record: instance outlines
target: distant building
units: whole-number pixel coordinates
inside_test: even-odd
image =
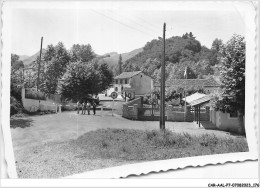
[[[134,72],[124,72],[114,78],[114,83],[113,88],[114,86],[114,91],[119,92],[117,93],[122,94],[127,96],[130,98],[134,98],[138,96],[142,96],[152,91],[153,87],[153,83],[152,78],[146,75],[141,71],[136,71]]]
[[[211,93],[215,93],[219,91],[220,87],[220,83],[219,83],[212,77],[211,77],[207,79],[175,79],[171,80],[171,83],[166,83],[166,87],[168,87],[173,86],[177,88],[178,87],[186,89],[185,88],[203,89],[207,94]],[[159,90],[160,88],[160,84],[154,84],[154,88]]]

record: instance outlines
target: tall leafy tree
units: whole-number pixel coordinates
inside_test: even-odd
[[[46,93],[47,94],[55,94],[57,91],[57,87],[59,79],[62,77],[66,70],[66,68],[70,61],[70,57],[68,52],[62,42],[59,42],[56,46],[50,45],[48,46],[46,51],[43,55],[43,60],[41,64],[41,76],[40,74],[41,82],[40,89]]]
[[[79,61],[84,62],[88,62],[92,60],[92,59],[96,57],[96,56],[90,44],[84,45],[74,44],[71,49],[70,52],[71,50],[72,61],[74,62]]]
[[[238,111],[240,115],[239,115],[241,126],[242,131],[244,131],[244,126],[242,121],[245,110],[245,52],[246,44],[243,36],[237,35],[235,34],[223,47],[221,50],[221,57],[219,66],[222,84],[222,93],[218,96],[213,99],[213,105],[217,111],[218,110],[225,112],[234,112]]]
[[[59,82],[59,92],[63,97],[68,99],[71,100],[78,100],[89,95],[97,94],[107,89],[112,83],[113,79],[113,75],[106,64],[99,64],[95,61],[92,61],[88,63],[80,62],[74,62],[68,65],[66,73],[63,76],[61,80]]]
[[[122,66],[123,62],[122,61],[122,57],[120,53],[118,63],[118,75],[122,73]]]

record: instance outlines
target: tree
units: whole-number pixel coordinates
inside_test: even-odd
[[[22,67],[23,69],[24,67],[24,66],[23,62],[19,60],[19,56],[15,54],[11,54],[11,89],[11,96],[15,98],[16,100],[21,101],[21,87],[23,83]]]
[[[92,59],[96,57],[96,56],[90,44],[84,45],[74,44],[71,49],[70,52],[71,50],[72,61],[75,62],[79,61],[84,62],[88,62],[92,60]]]
[[[108,67],[106,63],[99,65],[96,61],[92,61],[88,63],[80,62],[74,62],[68,65],[66,73],[64,74],[62,78],[59,82],[58,90],[61,95],[65,98],[76,101],[76,100],[80,100],[80,99],[89,95],[97,94],[109,88],[113,81],[113,76],[112,72],[108,69]]]
[[[213,100],[214,107],[218,110],[229,113],[238,111],[240,115],[239,117],[241,121],[239,122],[243,122],[242,120],[245,110],[245,50],[246,44],[243,37],[235,34],[223,47],[220,52],[221,54],[220,62],[219,66],[222,85],[222,92],[220,96],[216,97],[214,101]]]
[[[66,71],[66,68],[70,61],[70,57],[68,52],[62,42],[59,42],[56,46],[50,45],[47,46],[47,50],[46,51],[43,55],[43,61],[41,61],[40,80],[41,80],[40,85],[40,90],[46,93],[47,94],[55,94],[57,91],[58,82],[59,80],[63,75]],[[37,70],[37,64],[35,64],[35,70]]]
[[[118,74],[119,76],[122,72],[122,66],[123,62],[122,61],[122,57],[120,53],[118,63]]]
[[[220,39],[216,38],[213,42],[212,45],[211,50],[216,50],[218,53],[220,51],[223,45],[223,41]]]

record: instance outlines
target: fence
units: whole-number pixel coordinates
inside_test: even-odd
[[[143,99],[139,98],[129,103],[127,103],[123,105],[123,117],[130,119],[148,121],[158,121],[160,116],[160,110],[159,105],[153,105],[155,106],[149,105],[144,105],[142,104],[142,100]],[[194,110],[191,106],[183,107],[182,106],[178,107],[170,105],[167,105],[165,109],[165,118],[167,121],[180,122],[190,122],[194,121]],[[202,108],[200,112],[200,117],[201,121],[209,121],[210,119],[210,114],[209,107],[205,107],[207,108]]]

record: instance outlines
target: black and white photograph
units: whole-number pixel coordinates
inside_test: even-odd
[[[22,179],[91,178],[99,177],[96,172],[105,172],[107,178],[118,178],[192,166],[212,164],[250,160],[257,160],[257,132],[254,107],[256,82],[255,42],[256,30],[254,6],[251,2],[194,2],[146,1],[136,2],[103,1],[55,2],[7,2],[3,7],[3,22],[2,103],[4,145],[8,149],[6,157],[10,177]]]

